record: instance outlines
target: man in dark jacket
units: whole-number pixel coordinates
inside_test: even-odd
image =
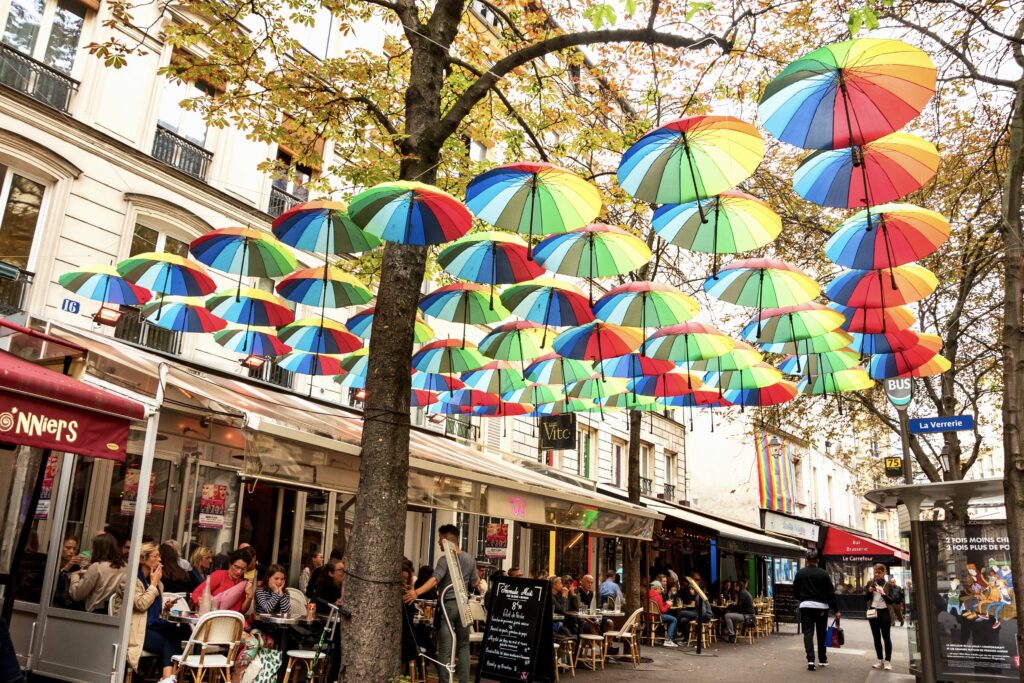
[[[832,610],[837,618],[841,616],[838,610],[834,585],[828,574],[818,566],[818,556],[814,554],[808,556],[806,566],[798,571],[793,581],[793,591],[799,607],[808,671],[816,671],[815,662],[814,639],[817,635],[817,659],[819,667],[827,667],[827,644],[825,640],[829,610]]]

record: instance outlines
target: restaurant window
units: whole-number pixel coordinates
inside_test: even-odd
[[[2,510],[2,535],[0,539],[0,574],[14,574],[14,594],[17,599],[38,603],[44,581],[44,574],[52,521],[49,514],[52,486],[60,456],[50,457],[44,479],[41,499],[35,510],[30,513],[27,507],[33,491],[44,451],[41,449],[3,444],[4,449],[0,451],[0,493],[6,502]],[[11,566],[19,532],[27,522],[32,525],[25,551],[17,568]]]
[[[235,533],[240,489],[237,471],[199,465],[195,469],[186,501],[185,517],[188,521],[189,553],[199,546],[208,547],[214,555],[214,569],[226,565],[227,556],[235,547]]]
[[[45,185],[7,167],[0,166],[0,206],[4,207],[0,221],[0,261],[13,265],[25,270],[29,268],[34,240],[40,221]]]
[[[337,496],[332,544],[330,548],[330,552],[339,551],[344,555],[347,543],[353,527],[355,514],[355,498],[351,497],[346,501],[343,500],[343,494],[338,493]]]
[[[504,522],[503,518],[480,516],[475,518],[478,520],[477,527],[477,535],[474,545],[471,549],[474,557],[480,559],[488,559],[486,553],[486,546],[487,528],[488,524],[498,524]],[[494,561],[500,565],[501,558]]]
[[[3,38],[4,43],[24,54],[64,74],[70,74],[73,68],[89,4],[73,0],[12,0],[9,10]]]

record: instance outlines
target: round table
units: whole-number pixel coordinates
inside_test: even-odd
[[[182,613],[184,612],[170,611],[165,618],[166,621],[177,624],[186,625],[193,628],[197,624],[201,617],[200,613],[194,612]]]
[[[264,624],[270,626],[272,631],[279,636],[277,646],[281,651],[287,652],[291,633],[294,628],[300,626],[311,626],[323,620],[318,616],[310,618],[305,615],[294,617],[284,615],[262,614],[253,614],[253,624]]]

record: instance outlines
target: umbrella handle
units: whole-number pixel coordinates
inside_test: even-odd
[[[716,199],[714,215],[713,232],[713,246],[712,244],[713,261],[712,278],[717,281],[718,278],[718,254],[717,250],[718,234],[718,228],[721,197],[719,194]]]
[[[696,199],[697,207],[702,223],[707,223],[708,219],[701,204],[700,197],[697,187],[697,176],[695,170],[694,163],[690,151],[686,133],[681,133],[684,149],[684,153],[686,156]]]
[[[535,208],[535,199],[536,191],[537,175],[533,174],[531,179],[530,200],[530,211],[528,239],[528,246],[527,261],[533,261],[533,244],[532,240],[533,236],[533,227]]]
[[[242,259],[241,257],[242,264],[239,271],[238,282],[236,290],[236,303],[240,301],[240,294],[242,278],[242,273],[244,269],[244,265],[246,256],[248,241],[249,237],[245,237],[243,240]]]

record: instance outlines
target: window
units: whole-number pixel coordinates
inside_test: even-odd
[[[472,161],[479,162],[483,162],[487,160],[488,147],[483,144],[474,140],[470,139],[469,144],[469,156]]]
[[[622,464],[624,459],[627,455],[627,446],[625,442],[618,440],[612,440],[611,457],[609,463],[609,471],[607,477],[607,481],[617,487],[622,485],[621,478]]]
[[[0,220],[0,260],[23,269],[29,268],[35,234],[39,223],[45,186],[6,167],[0,166],[0,205],[4,208]]]
[[[676,453],[665,450],[664,459],[664,468],[665,500],[675,500],[675,490],[677,478],[677,468],[678,458]]]
[[[181,334],[152,324],[144,320],[139,307],[121,306],[123,314],[115,329],[115,337],[130,342],[168,353],[177,354],[180,350]],[[187,258],[189,247],[188,243],[165,234],[145,225],[135,224],[129,251],[129,256],[150,252],[164,252]]]
[[[73,68],[86,14],[86,6],[75,0],[60,0],[56,2],[44,0],[12,0],[2,41],[8,45],[64,74],[70,74]]]
[[[596,433],[592,430],[581,427],[578,431],[578,441],[577,445],[578,459],[578,466],[575,473],[585,477],[589,477],[592,470],[592,458],[597,446],[596,441]]]
[[[886,542],[888,541],[887,536],[887,522],[884,520],[876,520],[876,537],[879,541]]]
[[[330,38],[334,28],[334,17],[329,8],[320,5],[312,22],[308,24],[294,23],[291,27],[291,36],[297,40],[302,47],[319,59],[326,59],[330,42]]]
[[[211,85],[200,82],[182,82],[168,78],[163,89],[158,117],[159,126],[200,147],[205,145],[208,127],[201,112],[182,107],[182,101],[217,94]]]
[[[641,443],[639,447],[640,473],[641,494],[650,495],[652,492],[654,470],[652,460],[652,448],[649,444]]]
[[[166,252],[187,258],[189,251],[189,243],[167,235],[147,226],[140,224],[136,224],[130,246],[129,257],[148,252]]]
[[[282,190],[302,202],[307,201],[309,196],[308,184],[315,176],[314,170],[309,166],[294,163],[295,154],[286,147],[279,146],[276,157],[280,165],[292,170],[292,174],[283,173],[275,177],[272,184],[274,188]]]

